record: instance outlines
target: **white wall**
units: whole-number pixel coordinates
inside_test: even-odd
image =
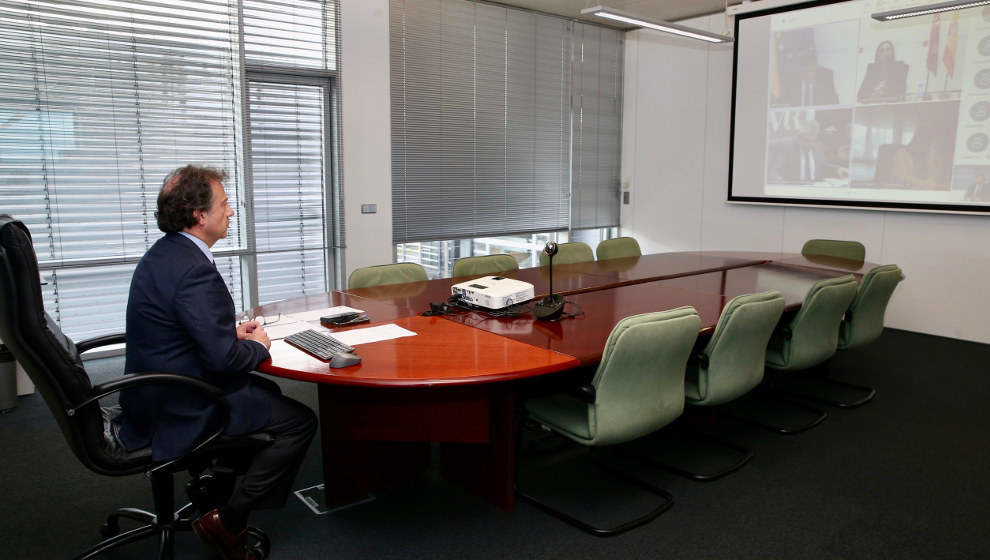
[[[389,0],[348,0],[341,3],[341,55],[342,169],[345,223],[344,280],[354,268],[393,262],[392,235],[390,155],[389,46]],[[361,204],[377,204],[377,214],[360,214]]]
[[[856,239],[867,247],[867,260],[879,263],[897,263],[908,278],[898,287],[887,313],[887,325],[902,329],[990,343],[990,286],[990,217],[978,216],[726,204],[727,193],[732,59],[731,46],[708,46],[695,41],[643,30],[626,33],[622,161],[622,182],[630,190],[631,204],[621,207],[622,234],[637,236],[645,252],[685,250],[761,250],[798,252],[808,238]],[[724,33],[725,17],[714,15],[681,23]]]

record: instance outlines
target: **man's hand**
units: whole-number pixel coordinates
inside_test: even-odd
[[[261,327],[260,322],[251,320],[253,321],[248,321],[241,324],[236,327],[237,335],[238,340],[242,340],[247,339],[249,334]]]
[[[271,346],[271,342],[266,332],[259,322],[255,321],[249,321],[237,326],[236,328],[238,340],[253,340],[262,343],[269,350]]]

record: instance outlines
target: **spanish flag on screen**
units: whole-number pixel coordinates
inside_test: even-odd
[[[948,33],[947,43],[944,52],[942,60],[946,68],[949,79],[954,75],[954,65],[956,49],[958,37],[958,21],[959,15],[958,11],[954,11]]]

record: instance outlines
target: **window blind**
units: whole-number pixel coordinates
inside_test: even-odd
[[[574,23],[573,92],[573,169],[571,191],[571,229],[597,228],[618,226],[620,179],[622,48],[622,32],[588,24]]]
[[[315,0],[243,0],[245,57],[248,65],[259,66],[302,68],[334,71],[336,67],[338,45],[336,39],[336,2]]]
[[[258,275],[257,299],[260,304],[327,290],[332,283],[332,255],[327,251],[333,242],[343,243],[343,209],[338,184],[339,150],[328,149],[340,135],[335,135],[337,108],[333,106],[335,82],[339,84],[339,34],[335,32],[340,3],[326,0],[243,0],[245,57],[249,94],[251,180],[254,209],[253,221]]]
[[[543,14],[462,0],[391,0],[391,113],[393,212],[393,243],[399,243],[609,226],[618,224],[619,121],[622,33]]]
[[[561,18],[462,0],[391,0],[391,112],[393,211],[393,239],[394,243],[500,235],[508,233],[567,229],[568,221],[570,118],[570,52],[569,23]]]
[[[253,181],[254,221],[257,257],[259,304],[312,293],[323,293],[327,287],[324,164],[325,127],[328,96],[325,87],[252,81],[249,85],[252,177]]]
[[[136,261],[160,235],[152,215],[161,180],[169,170],[189,162],[204,163],[232,171],[227,190],[236,209],[238,192],[236,123],[239,117],[236,21],[232,2],[217,0],[179,1],[169,3],[108,1],[94,2],[6,1],[0,4],[0,151],[0,198],[3,210],[24,221],[32,232],[40,264],[47,272],[46,309],[76,338],[122,329],[130,275]],[[239,247],[242,233],[235,220],[226,240],[216,245],[217,250]],[[235,293],[239,292],[239,270],[234,267],[224,276]]]

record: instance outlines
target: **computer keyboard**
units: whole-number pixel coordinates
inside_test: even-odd
[[[323,360],[329,360],[336,354],[344,352],[348,353],[353,352],[354,348],[331,336],[310,329],[286,336],[284,340],[288,343],[298,348]]]

